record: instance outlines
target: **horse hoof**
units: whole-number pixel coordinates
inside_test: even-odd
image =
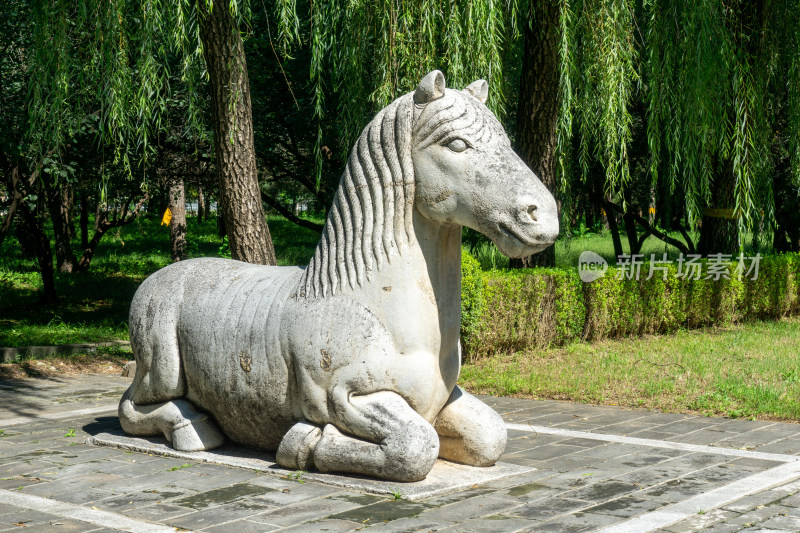
[[[322,435],[321,429],[317,426],[302,421],[295,424],[284,436],[279,445],[276,455],[276,462],[285,468],[300,470],[310,470],[314,463],[312,455],[313,450]]]
[[[188,452],[208,450],[221,446],[224,441],[224,437],[207,416],[203,415],[195,419],[183,421],[172,429],[170,441],[174,449]]]

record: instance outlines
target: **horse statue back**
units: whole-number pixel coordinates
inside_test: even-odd
[[[554,241],[559,229],[554,198],[512,150],[505,131],[485,104],[489,86],[481,79],[462,91],[446,89],[443,75],[435,70],[423,78],[416,90],[397,99],[369,122],[352,150],[314,255],[307,267],[269,267],[216,258],[191,259],[163,268],[144,281],[132,300],[129,323],[131,344],[137,364],[134,380],[120,402],[119,415],[123,430],[132,435],[164,435],[175,449],[189,451],[212,449],[228,438],[244,445],[276,452],[276,461],[286,468],[362,474],[398,482],[424,479],[437,458],[484,467],[496,463],[506,445],[506,430],[500,415],[456,385],[459,368],[461,226],[468,226],[489,236],[504,254],[519,257],[540,251]]]

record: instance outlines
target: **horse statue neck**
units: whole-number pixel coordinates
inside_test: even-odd
[[[356,228],[343,201],[345,184],[338,190],[324,227],[323,234],[299,283],[297,291],[301,297],[329,297],[339,293],[351,294],[366,291],[371,292],[369,287],[378,287],[382,290],[394,286],[414,285],[432,296],[439,307],[454,306],[460,308],[461,226],[436,222],[427,219],[416,210],[412,209],[407,239],[381,239],[377,232],[364,238],[359,234],[369,230],[363,219],[358,221],[360,228]]]
[[[436,300],[437,306],[442,313],[449,306],[455,306],[460,314],[461,244],[462,226],[429,221],[415,209],[413,219],[414,236],[417,243],[416,250],[409,250],[409,255],[417,255],[427,273],[427,277]]]
[[[382,240],[376,248],[358,232],[345,232],[341,212],[343,191],[340,187],[314,255],[296,287],[296,296],[315,299],[341,297],[361,303],[382,322],[388,331],[397,332],[397,348],[407,353],[423,350],[450,362],[442,365],[443,379],[454,385],[459,367],[458,345],[460,329],[461,226],[436,222],[426,218],[411,206],[408,238],[385,248]],[[372,253],[377,247],[384,255]],[[358,225],[365,226],[362,219]]]
[[[417,141],[412,130],[414,105],[410,94],[400,98],[382,110],[364,129],[350,154],[315,253],[298,282],[295,295],[300,298],[322,299],[341,295],[358,302],[379,318],[386,328],[400,336],[394,340],[400,352],[423,351],[456,360],[449,368],[447,382],[457,377],[458,341],[460,322],[460,254],[461,226],[433,221],[425,217],[415,208],[417,180],[426,176],[416,176],[412,155],[412,145]]]

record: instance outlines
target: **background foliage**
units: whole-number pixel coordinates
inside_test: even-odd
[[[602,241],[611,257],[623,251],[694,251],[709,228],[723,223],[718,245],[727,232],[736,250],[800,251],[800,4],[791,0],[701,0],[690,2],[655,0],[557,0],[556,19],[544,19],[528,0],[381,0],[374,2],[332,0],[252,2],[244,0],[216,4],[233,12],[244,40],[252,95],[256,153],[262,198],[271,210],[309,230],[319,232],[353,140],[376,111],[415,86],[429,69],[442,69],[449,86],[459,88],[480,77],[490,81],[490,106],[514,137],[519,116],[521,70],[527,31],[553,31],[557,66],[557,194],[562,208],[561,264],[574,264],[574,249]],[[11,0],[0,5],[0,170],[3,180],[0,214],[9,214],[17,177],[24,210],[38,218],[10,217],[15,235],[1,244],[4,256],[38,260],[42,274],[53,262],[30,237],[32,227],[43,228],[47,249],[56,248],[56,261],[89,245],[77,235],[99,219],[116,220],[148,192],[142,213],[162,214],[171,181],[185,178],[190,201],[203,191],[212,206],[220,193],[214,180],[208,90],[195,2],[154,0]],[[712,292],[706,287],[614,285],[607,278],[588,293],[561,270],[510,275],[483,288],[476,264],[465,259],[465,333],[482,328],[490,302],[501,300],[521,315],[555,317],[528,332],[537,339],[619,335],[716,321],[706,303],[715,300],[727,317],[774,316],[777,303],[763,299],[779,289],[770,286],[755,294],[734,286]],[[467,231],[465,242],[484,268],[508,265],[487,240]],[[507,336],[519,335],[520,328],[499,317]],[[64,208],[69,214],[60,238],[56,214]],[[730,210],[729,219],[707,216],[708,209]],[[226,253],[221,239],[210,253]],[[559,295],[549,301],[545,289]]]

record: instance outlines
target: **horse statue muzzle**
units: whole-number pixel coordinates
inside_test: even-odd
[[[459,368],[461,226],[468,226],[489,236],[506,255],[524,257],[553,243],[558,233],[556,204],[549,192],[513,151],[501,125],[485,105],[489,86],[481,79],[462,91],[446,89],[443,75],[436,70],[423,78],[416,90],[393,101],[368,124],[352,150],[316,250],[307,267],[269,267],[216,258],[191,259],[165,267],[146,279],[133,297],[129,321],[131,345],[137,364],[135,378],[119,404],[121,427],[131,435],[164,435],[176,450],[193,451],[212,449],[227,439],[249,446],[275,452],[277,462],[285,468],[361,474],[394,481],[417,481],[427,476],[437,458],[477,466],[493,465],[504,451],[507,435],[500,415],[456,385]]]

